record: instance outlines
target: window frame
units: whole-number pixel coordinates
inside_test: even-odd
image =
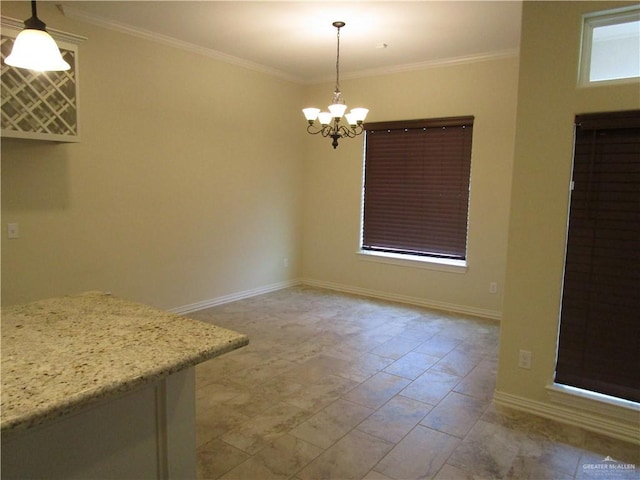
[[[591,58],[593,42],[593,33],[594,29],[599,27],[617,25],[636,21],[640,21],[640,6],[634,5],[632,6],[613,9],[604,11],[594,12],[583,15],[580,52],[578,72],[578,87],[590,87],[606,85],[632,83],[640,81],[640,76],[590,81],[591,65]]]
[[[365,185],[367,154],[367,139],[365,133],[362,172],[361,205],[359,240],[357,253],[360,259],[364,261],[449,272],[454,273],[466,273],[469,259],[469,226],[471,179],[471,175],[469,172],[469,196],[467,207],[465,259],[456,259],[427,255],[393,252],[367,249],[363,248],[365,211]],[[467,126],[473,128],[475,117],[471,115],[464,116],[414,120],[379,122],[366,124],[364,130],[410,128],[434,128]],[[471,171],[473,140],[473,130],[471,130],[469,163]]]

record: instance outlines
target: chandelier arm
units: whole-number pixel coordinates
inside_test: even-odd
[[[316,125],[312,124],[307,126],[307,132],[312,135],[321,134],[326,137],[327,135],[323,133],[326,127],[322,127],[318,128]],[[315,127],[317,130],[313,131]]]
[[[307,126],[307,133],[314,135],[320,134],[324,137],[328,137],[334,134],[338,131],[335,127],[330,125],[326,125],[319,127],[312,124]]]
[[[347,134],[349,138],[354,138],[359,134],[352,129],[348,129],[348,134]]]
[[[341,136],[349,138],[354,138],[359,135],[360,135],[364,132],[364,128],[361,126],[354,126],[356,127],[348,126],[350,127],[344,126],[340,126],[339,130],[338,131],[341,135]]]

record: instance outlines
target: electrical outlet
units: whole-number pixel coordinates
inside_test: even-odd
[[[518,363],[518,367],[525,369],[531,369],[532,355],[531,351],[521,350],[519,352]]]
[[[497,282],[491,282],[489,285],[489,293],[492,294],[496,294],[497,292]]]
[[[285,257],[284,259],[283,257],[283,268],[288,268],[289,266],[289,259]]]

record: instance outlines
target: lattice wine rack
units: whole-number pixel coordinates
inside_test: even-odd
[[[25,69],[12,67],[4,63],[4,59],[10,54],[15,36],[7,33],[5,26],[5,18],[3,18],[3,30],[0,39],[0,45],[2,61],[1,72],[1,125],[3,137],[9,137],[68,142],[79,142],[77,45],[63,43],[56,39],[64,59],[72,66],[69,70],[54,72],[37,72]]]

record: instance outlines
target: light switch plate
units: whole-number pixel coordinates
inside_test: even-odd
[[[9,239],[14,239],[19,238],[19,227],[17,223],[9,223],[7,226],[7,235]]]

